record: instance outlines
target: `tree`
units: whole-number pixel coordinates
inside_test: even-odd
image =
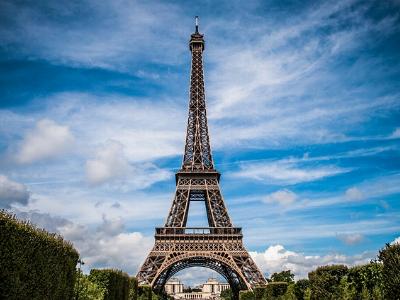
[[[129,284],[129,300],[137,300],[138,296],[138,282],[136,278],[134,277],[130,277]]]
[[[312,291],[311,293],[311,288],[309,287],[305,290],[303,300],[311,300],[311,295]]]
[[[282,282],[293,283],[294,281],[294,277],[295,275],[289,270],[285,270],[287,271],[282,271],[278,273],[273,273],[271,276],[271,277],[270,281],[275,282]]]
[[[357,295],[361,296],[364,292],[364,296],[368,292],[369,295],[372,295],[375,288],[382,290],[382,270],[383,266],[382,263],[372,261],[371,263],[364,265],[351,267],[348,271],[348,280],[355,289],[357,291]]]
[[[74,299],[85,300],[100,300],[104,299],[105,291],[106,293],[105,289],[94,283],[90,281],[86,275],[82,274],[83,273],[79,270],[77,273],[77,277],[75,285],[75,289],[74,293],[75,297]]]
[[[310,283],[311,291],[311,299],[315,300],[324,299],[328,300],[332,299],[338,299],[340,294],[340,290],[339,288],[340,282],[343,276],[347,275],[348,269],[345,265],[333,265],[329,266],[325,266],[319,267],[314,271],[310,272],[308,275]]]
[[[297,300],[297,298],[294,291],[295,287],[295,284],[289,284],[285,293],[280,299],[285,300]]]
[[[384,248],[379,251],[378,257],[379,261],[383,264],[382,272],[383,286],[385,299],[391,299],[396,300],[400,299],[400,243],[395,243],[391,244],[387,244]]]
[[[294,285],[294,292],[297,299],[302,300],[304,297],[304,293],[305,295],[306,290],[309,286],[309,280],[307,279],[299,279]]]
[[[339,286],[339,296],[341,300],[351,300],[356,299],[357,293],[357,292],[353,284],[351,284],[348,280],[348,276],[346,275],[341,278]]]

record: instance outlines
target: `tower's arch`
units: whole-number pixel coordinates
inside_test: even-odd
[[[215,271],[225,278],[234,293],[236,293],[242,289],[252,288],[246,284],[246,280],[242,275],[239,268],[227,258],[222,255],[209,253],[194,254],[182,254],[175,257],[162,266],[159,271],[158,276],[154,278],[153,287],[156,291],[163,291],[166,282],[178,272],[193,267],[204,267]]]

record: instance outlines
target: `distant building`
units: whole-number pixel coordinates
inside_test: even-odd
[[[206,283],[203,284],[202,288],[202,292],[204,293],[208,293],[219,294],[223,291],[231,287],[229,285],[228,283],[222,283],[218,282],[215,278],[209,278]]]
[[[175,300],[193,299],[212,300],[216,300],[220,299],[221,292],[231,287],[227,283],[222,283],[218,282],[215,278],[209,278],[206,283],[201,286],[201,292],[183,292],[183,284],[176,278],[171,278],[165,285],[165,290],[167,294],[172,296]]]
[[[178,278],[171,278],[165,285],[165,291],[167,294],[172,295],[178,293],[183,293],[184,286],[183,285],[179,280]]]

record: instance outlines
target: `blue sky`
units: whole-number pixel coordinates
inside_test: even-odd
[[[341,263],[352,264],[368,262],[386,242],[391,242],[400,236],[400,144],[400,42],[399,1],[393,1],[200,1],[196,3],[184,1],[88,1],[48,1],[1,1],[0,10],[0,205],[51,231],[60,232],[78,248],[88,267],[118,267],[134,275],[152,245],[154,227],[164,223],[174,192],[174,172],[180,167],[186,128],[190,59],[188,40],[193,28],[193,16],[200,15],[200,31],[205,34],[206,50],[204,54],[209,127],[215,164],[222,174],[221,187],[234,225],[243,227],[246,246],[266,274],[290,267],[300,279],[319,264]],[[202,225],[204,214],[199,207],[191,212],[191,225]],[[188,282],[195,281],[193,273],[187,272],[181,276]]]

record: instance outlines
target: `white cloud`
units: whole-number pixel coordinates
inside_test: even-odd
[[[330,254],[322,256],[316,255],[305,255],[305,254],[288,250],[282,245],[274,245],[269,247],[263,252],[249,252],[257,264],[263,272],[270,274],[284,270],[291,270],[296,275],[296,279],[305,278],[309,272],[317,268],[318,266],[336,264],[344,264],[349,266],[368,263],[373,256],[372,253],[365,252],[361,254],[349,256],[338,254]]]
[[[103,184],[108,182],[114,180],[113,186],[123,190],[136,189],[143,189],[150,186],[156,182],[165,180],[171,177],[171,172],[167,170],[158,168],[158,167],[151,163],[130,163],[124,151],[125,147],[120,143],[116,141],[109,140],[107,143],[98,149],[94,159],[91,159],[86,162],[86,177],[88,182],[94,185]],[[115,180],[120,180],[117,184]]]
[[[400,237],[398,237],[393,241],[392,240],[391,244],[400,244]]]
[[[11,204],[18,203],[23,205],[27,205],[30,195],[30,193],[25,185],[11,180],[7,177],[3,175],[0,175],[0,206],[6,208],[10,208]]]
[[[124,176],[129,172],[130,166],[128,161],[124,153],[123,146],[122,144],[116,141],[109,140],[108,142],[97,151],[95,159],[88,160],[86,163],[86,172],[87,180],[92,184],[100,184],[112,179]]]
[[[348,245],[354,245],[359,243],[363,241],[364,240],[364,236],[362,234],[358,233],[350,233],[348,234],[339,234],[338,233],[337,238],[343,242]]]
[[[391,135],[390,138],[394,138],[395,139],[400,138],[400,128],[396,128]]]
[[[345,197],[349,200],[355,201],[362,200],[364,197],[363,193],[357,188],[356,187],[352,187],[352,188],[347,189],[345,193]]]
[[[74,132],[77,140],[77,147],[83,155],[88,156],[97,150],[99,143],[109,140],[117,141],[123,145],[125,155],[130,162],[148,162],[156,159],[174,155],[181,154],[183,150],[187,111],[185,105],[179,105],[178,101],[167,99],[158,102],[148,99],[120,96],[110,96],[76,93],[59,93],[41,101],[52,103],[44,113],[48,115],[54,115],[64,123],[69,125]]]
[[[248,163],[240,165],[240,170],[232,174],[233,177],[248,178],[262,181],[266,183],[281,184],[294,184],[304,182],[315,181],[327,177],[332,176],[350,171],[349,169],[341,168],[333,165],[329,165],[318,167],[300,167],[298,166],[290,160],[282,160],[280,161],[253,163]]]
[[[120,218],[114,219],[108,219],[103,216],[103,223],[94,229],[81,225],[71,223],[59,228],[60,233],[67,239],[73,242],[74,246],[76,247],[85,263],[86,269],[95,268],[118,268],[124,270],[130,274],[135,275],[138,269],[153,245],[153,238],[144,236],[139,232],[124,232],[124,224]]]
[[[298,198],[296,194],[291,191],[287,189],[283,189],[270,194],[263,199],[264,202],[269,203],[278,203],[278,204],[286,206],[291,204]]]
[[[53,121],[48,119],[43,119],[38,121],[34,129],[28,132],[25,136],[16,155],[16,161],[23,164],[26,163],[31,163],[40,160],[57,156],[63,154],[71,145],[74,139],[69,127],[60,125]]]

